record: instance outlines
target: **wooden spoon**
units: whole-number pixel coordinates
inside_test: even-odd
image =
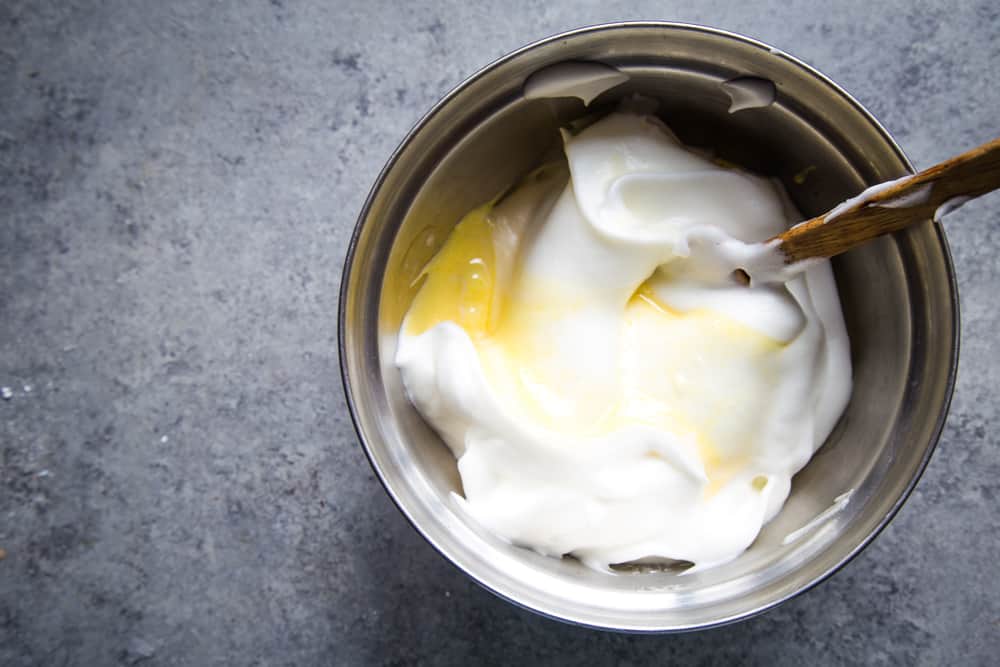
[[[946,214],[971,199],[1000,188],[1000,137],[969,151],[933,166],[919,173],[871,187],[827,213],[805,221],[766,241],[782,254],[786,266],[814,258],[828,258],[847,251],[876,237]],[[734,274],[740,282],[749,283],[749,275],[739,268]]]

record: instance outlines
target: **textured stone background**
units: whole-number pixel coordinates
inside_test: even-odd
[[[1000,649],[998,385],[1000,366],[993,344],[1000,325],[1000,195],[971,204],[947,220],[963,301],[963,357],[954,404],[942,443],[911,501],[874,545],[829,583],[761,618],[708,633],[669,637],[631,637],[567,627],[514,608],[470,583],[422,541],[390,503],[361,453],[344,407],[336,353],[335,318],[341,261],[356,214],[379,168],[410,125],[443,93],[482,65],[524,43],[573,26],[626,18],[677,19],[721,26],[771,42],[825,71],[874,111],[920,167],[999,134],[1000,9],[994,1],[821,3],[799,1],[613,2],[297,2],[293,0],[77,1],[8,0],[0,4],[0,384],[13,392],[0,406],[0,652],[0,665],[431,664],[542,662],[550,664],[755,663],[993,664]]]

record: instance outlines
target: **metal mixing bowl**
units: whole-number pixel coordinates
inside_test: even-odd
[[[817,215],[866,186],[911,172],[908,161],[891,137],[866,110],[822,74],[784,53],[739,35],[696,26],[664,23],[625,23],[596,26],[558,35],[526,47],[483,69],[445,97],[410,132],[379,176],[361,214],[347,256],[340,297],[340,353],[347,399],[363,446],[385,488],[413,525],[437,550],[476,581],[503,598],[550,617],[599,628],[659,632],[704,628],[742,619],[772,607],[815,585],[850,560],[890,521],[916,483],[939,437],[952,393],[958,354],[958,303],[952,266],[943,230],[931,221],[836,258],[834,266],[851,341],[855,388],[848,408],[825,445],[796,477],[786,506],[740,559],[719,568],[688,574],[645,568],[613,575],[592,571],[572,558],[554,559],[502,542],[468,519],[449,497],[462,489],[453,456],[407,401],[392,362],[400,321],[413,295],[412,281],[463,213],[501,192],[538,163],[558,139],[557,128],[586,112],[578,99],[524,100],[521,89],[526,77],[545,66],[569,59],[610,63],[630,75],[629,82],[602,95],[590,108],[603,108],[636,91],[661,101],[661,115],[686,143],[711,148],[722,157],[760,173],[779,177],[804,215]],[[732,113],[720,82],[744,74],[774,81],[778,99],[771,106]],[[791,542],[786,538],[853,490],[844,507]]]

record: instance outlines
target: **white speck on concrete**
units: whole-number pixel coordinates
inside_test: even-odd
[[[23,391],[26,393],[31,393],[33,389],[33,386],[29,384],[25,384],[23,387]]]
[[[126,655],[132,664],[151,658],[155,655],[156,647],[150,642],[142,638],[137,637],[130,640],[126,649]]]
[[[10,400],[13,396],[13,392],[10,387],[5,386],[0,388],[0,396],[5,400]]]
[[[164,435],[160,438],[160,442],[163,443],[167,443],[169,439],[170,438],[166,435]]]
[[[47,469],[43,469],[45,470],[42,470],[37,473],[37,477],[47,477],[51,475],[50,471]]]

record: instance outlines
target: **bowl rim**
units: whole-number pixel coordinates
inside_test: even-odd
[[[345,254],[338,299],[338,350],[344,395],[355,431],[370,465],[384,489],[412,528],[449,563],[481,587],[503,600],[535,614],[571,625],[599,630],[630,634],[676,634],[722,627],[758,616],[814,588],[834,575],[866,549],[896,516],[919,482],[939,442],[949,413],[957,376],[961,335],[960,303],[953,259],[943,226],[935,222],[934,227],[948,279],[951,307],[950,317],[954,325],[943,404],[934,424],[930,440],[915,472],[897,499],[871,532],[834,564],[795,590],[752,608],[706,623],[655,628],[599,625],[568,615],[561,615],[531,606],[514,595],[494,587],[457,562],[450,553],[421,527],[388,482],[377,464],[369,441],[361,427],[357,402],[350,383],[344,334],[346,329],[346,302],[359,239],[375,200],[389,174],[414,139],[433,118],[466,88],[481,77],[528,52],[554,42],[588,34],[638,28],[642,29],[694,31],[738,41],[772,53],[777,53],[837,93],[875,128],[910,173],[914,173],[913,165],[890,133],[876,117],[840,86],[820,71],[783,50],[742,34],[710,26],[687,22],[642,20],[599,23],[559,32],[531,42],[498,58],[464,78],[428,110],[407,132],[378,174],[359,213]]]

